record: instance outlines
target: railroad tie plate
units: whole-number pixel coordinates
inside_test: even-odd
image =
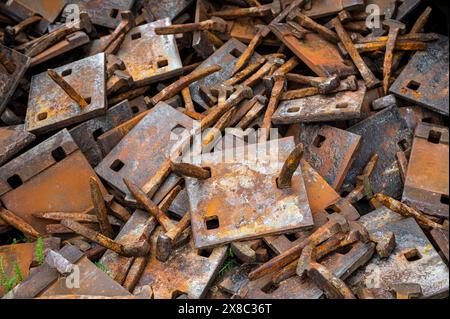
[[[44,236],[47,232],[46,228],[51,222],[37,218],[32,214],[47,212],[83,212],[92,206],[89,182],[90,178],[94,177],[100,182],[94,171],[66,129],[65,129],[6,164],[0,168],[0,199],[6,208],[32,226]],[[102,192],[106,195],[104,187],[100,183]]]
[[[440,126],[426,123],[419,123],[415,131],[415,135],[407,172],[402,201],[430,215],[439,216],[448,219],[449,214],[449,131],[447,127]]]
[[[86,107],[82,108],[66,94],[66,92],[54,82],[46,72],[36,75],[32,77],[28,106],[25,123],[28,131],[37,134],[41,134],[87,120],[100,115],[105,114],[107,107],[106,99],[105,76],[105,54],[101,53],[54,69],[60,75],[85,99],[88,104]]]
[[[203,155],[201,162],[201,167],[208,167],[211,171],[211,178],[204,180],[185,178],[188,193],[191,212],[191,223],[196,247],[200,249],[213,247],[234,241],[251,239],[288,232],[294,232],[312,227],[313,222],[302,174],[300,167],[294,174],[292,180],[292,187],[287,189],[277,189],[276,179],[285,161],[295,145],[292,137],[265,143],[255,144],[252,150],[250,146],[234,149],[237,155],[224,161],[224,152],[217,152]]]
[[[155,35],[155,28],[167,26],[171,25],[170,19],[166,18],[154,22],[136,27],[129,31],[116,55],[120,59],[124,62],[127,72],[131,75],[136,86],[142,86],[161,81],[171,77],[180,71],[182,67],[181,61],[174,35]]]
[[[304,122],[322,122],[340,120],[344,120],[359,119],[361,115],[361,109],[366,91],[366,87],[363,81],[358,81],[358,90],[354,91],[346,91],[325,95],[317,95],[291,100],[281,101],[277,110],[272,117],[272,123],[277,125],[280,124],[290,124]]]

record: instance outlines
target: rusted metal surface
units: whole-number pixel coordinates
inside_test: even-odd
[[[316,171],[305,161],[302,162],[302,169],[309,202],[313,216],[314,222],[314,228],[320,227],[326,223],[329,214],[334,213],[338,213],[344,216],[347,220],[352,221],[359,219],[359,212],[352,206],[350,202],[343,198],[322,178],[320,174]]]
[[[270,26],[272,32],[288,47],[312,70],[319,76],[325,77],[334,75],[336,74],[343,78],[356,73],[356,71],[353,66],[345,63],[335,45],[323,39],[316,34],[310,32],[305,34],[304,38],[298,39],[287,24],[275,24]]]
[[[35,136],[25,130],[24,125],[15,125],[17,126],[0,127],[0,166],[6,162],[10,159],[17,153],[35,140]]]
[[[398,7],[396,15],[396,19],[400,21],[404,20],[405,17],[418,6],[420,5],[421,1],[419,0],[406,0]]]
[[[184,188],[177,196],[171,204],[170,208],[169,206],[169,211],[179,217],[182,217],[189,209],[189,200],[187,190]]]
[[[201,165],[210,169],[213,177],[202,181],[186,178],[186,183],[189,197],[193,234],[197,248],[208,248],[237,240],[249,239],[286,232],[292,232],[311,227],[313,223],[302,175],[298,171],[294,174],[291,188],[279,190],[276,185],[276,178],[285,160],[294,146],[292,138],[280,142],[277,155],[274,143],[259,143],[255,159],[249,158],[245,153],[245,148],[236,151],[245,157],[241,160],[235,158],[228,163],[221,163],[224,154],[220,152],[202,159]],[[266,223],[269,219],[271,224]]]
[[[13,269],[17,266],[20,271],[24,279],[28,277],[33,255],[34,245],[30,243],[21,244],[7,245],[0,246],[0,264],[2,272],[2,276],[6,276],[8,280],[15,275],[16,277],[16,283],[20,282],[19,274]],[[5,291],[5,287],[2,284],[0,287],[0,298],[8,291]]]
[[[448,297],[448,88],[448,41],[444,24],[436,22],[446,5],[414,0],[218,0],[90,0],[59,0],[49,3],[26,0],[0,1],[0,259],[0,287],[5,299],[252,299],[356,299],[411,299]],[[24,279],[16,280],[21,266]]]
[[[225,20],[217,17],[211,17],[210,19],[204,20],[200,22],[196,23],[175,24],[170,26],[157,27],[154,32],[158,35],[179,34],[194,32],[199,31],[206,31],[225,32],[227,28],[227,24]]]
[[[416,53],[390,88],[390,92],[397,96],[430,109],[441,114],[449,116],[449,102],[448,93],[449,79],[448,66],[449,62],[448,47],[448,37],[440,35],[439,40],[428,45],[427,51]]]
[[[223,38],[229,39],[229,36],[236,39],[248,45],[259,31],[260,27],[265,22],[259,18],[251,17],[245,17],[227,21],[229,25],[228,30],[229,35]],[[262,40],[262,44],[270,46],[276,46],[280,45],[280,41],[273,35],[269,35]]]
[[[18,52],[7,47],[0,43],[0,55],[4,55],[3,56],[2,63],[0,63],[0,113],[2,113],[17,87],[21,78],[25,73],[30,63],[30,58]],[[7,68],[9,63],[11,65],[12,69]],[[3,61],[4,59],[7,61]],[[5,68],[5,64],[7,65]]]
[[[131,9],[135,2],[135,0],[69,0],[65,2],[68,4],[77,4],[81,11],[87,12],[93,23],[102,26],[114,29],[120,22],[120,11],[131,10]]]
[[[155,20],[166,18],[166,17],[172,20],[182,14],[195,0],[161,0],[159,1],[152,1],[148,4],[150,13],[152,14]]]
[[[334,27],[337,34],[342,43],[358,69],[368,88],[373,88],[379,85],[379,81],[374,75],[360,55],[353,43],[350,37],[338,18],[334,18],[331,22]]]
[[[369,264],[355,274],[349,281],[354,288],[378,288],[391,289],[393,285],[404,282],[416,283],[420,285],[422,289],[424,298],[448,296],[449,282],[448,269],[425,235],[415,221],[411,218],[405,219],[385,208],[383,208],[361,217],[360,222],[366,227],[369,232],[380,231],[390,231],[394,233],[396,240],[396,246],[392,254],[386,259],[382,259],[377,256],[373,257]]]
[[[303,13],[309,17],[314,19],[331,15],[336,14],[343,10],[351,11],[363,9],[365,5],[365,1],[359,0],[352,0],[348,1],[344,0],[327,0],[323,1],[311,1],[311,6],[303,8]]]
[[[55,211],[66,212],[82,212],[91,207],[91,200],[89,190],[89,177],[96,177],[94,171],[71,137],[67,130],[63,130],[0,168],[0,198],[6,208],[31,225],[42,234],[46,234],[46,227],[50,222],[34,217],[33,214],[38,213]],[[106,194],[106,190],[102,187],[102,191]]]
[[[257,299],[255,298],[268,299],[318,299],[323,296],[323,291],[318,287],[308,278],[302,278],[298,276],[291,277],[277,284],[273,283],[270,275],[254,281],[250,281],[247,287],[248,291],[246,297],[250,299]],[[358,268],[365,264],[372,255],[374,250],[374,245],[370,243],[358,243],[352,247],[347,253],[333,253],[320,262],[327,267],[335,276],[344,280],[351,274],[355,272]],[[285,249],[295,244],[286,239],[287,247],[281,249]]]
[[[67,95],[64,90],[56,86],[52,79],[48,76],[46,72],[33,76],[31,86],[26,119],[26,129],[32,133],[40,134],[86,120],[105,113],[107,106],[105,96],[105,58],[104,54],[100,54],[54,69],[58,74],[62,75],[67,82],[88,101],[90,102],[88,106],[82,108]]]
[[[390,86],[392,67],[394,55],[394,50],[397,49],[397,39],[400,32],[405,30],[406,26],[398,21],[391,19],[384,19],[383,24],[389,28],[388,38],[386,44],[386,49],[383,67],[383,85],[384,93],[387,94],[389,86]]]
[[[233,68],[237,60],[246,48],[246,46],[236,39],[231,39],[200,65],[196,70],[199,70],[216,64],[221,66],[222,70],[208,76],[201,80],[194,83],[189,86],[193,101],[198,104],[204,109],[208,109],[214,105],[208,105],[208,102],[203,99],[200,93],[200,88],[204,86],[212,88],[220,84],[231,77]],[[259,59],[261,55],[255,54],[251,60],[251,62],[255,62],[258,57]]]
[[[111,108],[107,111],[106,115],[89,120],[77,126],[69,131],[72,137],[88,160],[90,164],[94,167],[98,165],[106,154],[104,154],[98,141],[98,137],[133,117],[133,112],[127,100],[126,100],[121,103]]]
[[[449,207],[449,188],[448,179],[449,173],[448,168],[449,164],[448,155],[448,128],[426,123],[419,123],[415,131],[415,135],[405,183],[402,201],[430,215],[441,216],[448,219]]]
[[[155,28],[165,26],[171,26],[170,20],[166,18],[131,29],[127,34],[121,46],[116,55],[125,63],[126,69],[132,77],[135,84],[141,86],[160,81],[171,77],[179,72],[182,67],[182,65],[176,44],[175,39],[173,35],[155,35]]]
[[[338,84],[336,88],[332,88],[333,86],[329,84],[325,86],[321,85],[327,83],[324,81],[319,85],[313,81],[309,81],[313,87],[306,88],[288,91],[283,94],[281,98],[283,100],[291,100],[313,96],[321,94],[329,94],[348,91],[356,91],[358,88],[358,83],[355,76],[350,76],[345,79]],[[327,86],[331,88],[327,90]]]
[[[193,124],[191,119],[163,102],[161,102],[134,127],[120,142],[102,161],[96,168],[96,172],[113,187],[129,197],[130,193],[123,181],[123,178],[127,178],[143,189],[146,192],[150,191],[144,187],[163,165],[170,153],[171,149],[175,144],[177,140],[172,135],[175,129],[190,129]]]
[[[90,42],[90,37],[84,32],[80,31],[69,35],[63,40],[33,57],[31,61],[31,65],[32,67],[43,63],[51,59],[70,51],[80,47]]]
[[[28,277],[6,295],[5,294],[4,299],[28,299],[36,297],[41,293],[60,276],[59,272],[54,268],[49,266],[44,259],[44,263]],[[70,263],[75,263],[83,257],[82,252],[74,246],[70,245],[67,245],[57,252]]]
[[[382,193],[398,199],[401,195],[403,186],[396,160],[396,152],[409,149],[412,144],[412,132],[407,126],[405,121],[401,117],[396,107],[392,107],[379,112],[372,116],[349,128],[348,131],[361,136],[361,146],[346,178],[344,184],[354,185],[356,181],[356,177],[362,173],[363,169],[373,154],[377,154],[379,158],[374,170],[369,179],[373,192],[378,193]],[[375,132],[384,132],[384,134],[378,134]]]
[[[354,91],[346,91],[328,95],[316,95],[293,100],[281,101],[277,110],[272,117],[273,124],[289,124],[303,122],[320,122],[338,120],[345,120],[356,119],[361,116],[361,107],[366,91],[366,87],[362,81],[358,81],[358,90]]]
[[[431,231],[431,235],[433,239],[433,240],[439,248],[441,253],[443,254],[448,265],[449,259],[449,231],[444,229],[434,229]]]
[[[44,33],[49,25],[49,24],[54,22],[66,4],[64,0],[47,1],[43,0],[13,0],[9,1],[0,3],[0,9],[5,12],[14,17],[18,20],[23,20],[34,15],[38,15],[42,17],[41,21],[37,24],[36,28],[40,33]]]
[[[114,240],[122,244],[129,244],[140,240],[141,238],[150,237],[151,233],[156,226],[156,221],[154,218],[150,217],[148,213],[141,210],[136,210],[125,226],[121,230]],[[122,256],[108,249],[99,261],[109,270],[109,275],[121,285],[124,281],[126,276],[135,258]]]
[[[330,126],[321,124],[300,124],[300,131],[298,135],[298,140],[305,145],[305,158],[312,166],[334,189],[339,190],[349,170],[360,145],[361,137],[356,134]]]
[[[142,276],[137,285],[136,289],[146,285],[151,285],[153,289],[155,299],[174,299],[183,294],[187,294],[189,299],[198,299],[204,297],[209,287],[217,274],[226,256],[227,247],[220,247],[208,252],[203,252],[196,249],[192,240],[187,244],[176,249],[165,263],[156,259],[156,241],[158,236],[163,232],[160,226],[152,235],[151,240],[152,246],[150,254],[150,258]]]
[[[58,278],[55,282],[48,286],[43,293],[40,294],[41,297],[64,295],[81,295],[108,296],[130,296],[130,293],[116,282],[106,273],[99,268],[85,257],[83,257],[75,263],[79,269],[79,275],[80,281],[79,288],[77,287],[71,288],[67,285],[65,277]]]

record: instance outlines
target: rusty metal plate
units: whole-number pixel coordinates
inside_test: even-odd
[[[349,279],[349,283],[355,288],[381,288],[389,290],[395,284],[404,282],[420,284],[424,298],[441,297],[448,295],[449,283],[449,272],[447,267],[413,218],[404,219],[399,215],[392,212],[385,208],[381,208],[360,218],[360,222],[368,229],[369,233],[383,231],[390,231],[394,233],[396,242],[395,248],[391,255],[386,259],[380,259],[376,254],[369,264],[359,271]]]
[[[160,102],[117,144],[96,168],[96,172],[105,180],[117,190],[131,198],[132,197],[122,178],[127,178],[147,192],[145,185],[161,168],[170,154],[171,149],[178,140],[173,138],[173,132],[183,128],[190,130],[194,124],[192,119],[163,102]]]
[[[269,247],[277,254],[279,254],[304,240],[307,236],[315,230],[328,222],[328,215],[334,213],[342,214],[347,220],[352,221],[358,220],[360,216],[358,212],[349,201],[339,195],[305,160],[301,162],[304,181],[311,210],[314,222],[314,226],[311,230],[302,232],[302,235],[293,240],[289,237],[285,235],[264,237],[264,240]]]
[[[4,127],[0,127],[0,165],[2,165],[23,149],[25,147],[35,140],[35,136],[25,130],[24,125],[20,125]]]
[[[190,299],[198,299],[204,297],[213,281],[218,273],[222,264],[226,257],[227,247],[220,247],[210,251],[199,251],[194,247],[194,243],[192,239],[186,244],[173,251],[172,254],[166,262],[161,262],[156,259],[156,241],[158,236],[163,233],[162,227],[158,227],[153,234],[151,238],[151,245],[150,258],[146,267],[134,291],[146,285],[151,285],[153,290],[155,299],[172,299],[184,294]]]
[[[150,217],[149,213],[141,210],[136,210],[121,230],[115,239],[119,244],[128,244],[137,242],[142,240],[143,236],[150,238],[151,233],[157,225],[157,221],[152,217]],[[108,249],[99,261],[109,270],[109,274],[113,279],[122,284],[135,258],[131,257],[131,258],[122,256]]]
[[[69,131],[71,135],[91,165],[93,167],[97,166],[104,157],[102,150],[97,140],[99,136],[120,124],[132,118],[134,114],[127,100],[125,100],[107,111],[106,115],[89,120],[77,126]]]
[[[449,258],[449,230],[441,229],[433,229],[430,233],[433,239],[433,240],[439,248],[441,252],[448,264]]]
[[[22,274],[24,279],[28,277],[29,273],[29,269],[33,258],[34,244],[28,243],[23,244],[19,244],[7,245],[0,246],[0,268],[6,275],[8,280],[17,274],[14,270],[15,263],[19,268]],[[0,298],[6,293],[4,285],[0,285]]]
[[[320,1],[311,1],[311,7],[303,9],[302,12],[306,15],[313,19],[331,15],[336,14],[343,10],[351,11],[356,10],[363,10],[365,7],[365,0],[322,0]]]
[[[0,114],[2,114],[18,85],[20,80],[23,76],[28,68],[28,67],[31,62],[30,58],[18,52],[7,47],[0,43],[0,52],[6,55],[7,59],[15,66],[15,71],[11,74],[9,73],[2,63],[0,63]]]
[[[344,78],[350,75],[356,74],[356,71],[352,64],[344,61],[339,52],[337,46],[325,40],[318,35],[312,32],[306,33],[302,39],[298,39],[291,31],[290,27],[286,24],[275,24],[270,26],[271,31],[299,58],[313,71],[319,76],[325,77],[337,74],[339,77]]]
[[[148,5],[151,13],[156,20],[161,19],[168,18],[172,20],[180,15],[189,8],[189,7],[195,0],[159,0],[157,1],[149,1]]]
[[[130,296],[131,294],[123,287],[112,279],[109,275],[94,264],[85,256],[84,256],[74,264],[78,266],[79,274],[79,287],[70,287],[67,283],[67,277],[61,276],[53,283],[45,289],[45,291],[39,295],[39,297],[52,296],[80,295],[99,296],[107,296],[111,297],[124,296]]]
[[[397,107],[392,107],[379,112],[372,116],[349,128],[348,131],[361,136],[361,146],[355,157],[353,164],[344,182],[346,184],[354,186],[356,182],[356,177],[362,174],[364,168],[374,153],[378,154],[378,160],[374,170],[369,179],[374,193],[382,193],[395,198],[400,198],[402,193],[403,186],[396,158],[396,153],[400,151],[404,151],[411,147],[412,143],[412,133],[403,119],[400,114]]]
[[[366,88],[363,81],[358,81],[358,91],[348,91],[340,92],[328,95],[318,95],[292,100],[281,101],[277,110],[272,117],[272,124],[290,124],[302,122],[319,122],[356,119],[360,118],[361,114],[361,107],[365,96]]]
[[[335,189],[339,190],[349,170],[355,155],[360,145],[361,137],[356,134],[330,126],[321,124],[301,124],[299,140],[305,147],[304,155],[309,164]]]
[[[50,138],[6,164],[0,168],[0,199],[6,208],[23,219],[43,235],[47,234],[45,226],[52,222],[34,217],[32,214],[46,212],[82,212],[92,206],[89,179],[93,177],[99,180],[94,171],[66,129]],[[102,191],[106,196],[106,190],[101,186]]]
[[[315,229],[325,224],[328,220],[327,218],[328,214],[336,213],[340,213],[348,220],[353,221],[359,219],[359,213],[348,200],[341,197],[307,162],[303,159],[302,164],[302,171],[308,198],[314,221],[314,229]]]
[[[39,15],[43,18],[40,22],[36,24],[36,28],[40,33],[44,33],[47,29],[50,23],[54,22],[59,15],[66,4],[64,0],[50,0],[52,1],[44,0],[10,0],[0,2],[0,11],[6,12],[14,17],[18,20],[24,20],[35,15]]]
[[[191,216],[191,224],[196,247],[201,248],[212,247],[234,241],[258,238],[265,236],[297,231],[313,226],[312,216],[307,197],[301,169],[297,170],[292,179],[292,187],[282,190],[277,188],[276,179],[284,163],[290,152],[295,145],[292,137],[281,140],[276,140],[266,143],[255,144],[252,150],[248,147],[233,149],[239,155],[224,161],[224,152],[217,152],[204,155],[201,161],[201,166],[210,168],[212,177],[203,181],[191,178],[185,178],[189,199]]]
[[[116,56],[124,62],[127,72],[131,75],[136,86],[141,86],[160,81],[171,77],[180,71],[182,65],[174,35],[156,35],[154,30],[158,27],[171,26],[170,19],[166,19],[160,20],[131,29],[127,34]]]
[[[83,59],[55,69],[56,72],[63,76],[66,81],[89,102],[90,99],[90,104],[83,109],[75,102],[48,76],[47,72],[32,76],[28,106],[25,123],[28,131],[36,134],[40,134],[93,118],[106,112],[107,105],[106,101],[105,74],[105,66],[106,64],[104,52],[94,56]]]
[[[264,21],[258,18],[252,17],[247,17],[245,18],[241,18],[231,21],[226,21],[229,25],[229,36],[238,40],[246,44],[250,43],[251,41],[258,32],[258,25],[265,25]],[[280,46],[281,42],[273,34],[269,34],[267,37],[262,40],[262,44],[270,46]]]
[[[407,172],[402,201],[430,215],[441,216],[448,219],[449,214],[449,131],[447,127],[440,126],[424,123],[419,123],[415,131],[415,135]]]
[[[94,24],[106,27],[113,29],[120,23],[121,19],[120,15],[120,11],[131,10],[134,4],[135,0],[66,0],[67,4],[76,4],[80,7],[80,12],[87,12],[91,20]]]
[[[208,104],[203,99],[200,94],[200,86],[213,87],[220,84],[231,77],[234,67],[240,55],[245,51],[246,47],[243,43],[235,39],[231,39],[226,43],[212,55],[196,68],[197,71],[216,64],[221,66],[222,70],[214,73],[194,83],[189,86],[191,94],[192,100],[205,109],[209,109]],[[261,57],[259,54],[255,53],[250,61],[254,62]]]
[[[415,54],[390,88],[390,92],[402,98],[430,109],[441,114],[449,116],[449,39],[445,36],[439,35],[438,41],[429,43],[426,51],[420,51]]]

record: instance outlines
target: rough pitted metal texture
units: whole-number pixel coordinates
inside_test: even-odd
[[[193,124],[192,119],[163,102],[161,102],[153,108],[153,110],[140,121],[116,146],[102,161],[96,168],[96,172],[111,185],[124,194],[132,197],[123,181],[124,177],[130,180],[140,187],[146,184],[162,166],[170,154],[171,149],[178,141],[175,134],[174,129],[183,128],[190,130]]]
[[[135,85],[140,86],[164,80],[171,77],[182,68],[182,65],[174,35],[155,35],[155,28],[167,26],[171,25],[170,19],[167,18],[136,27],[130,30],[127,34],[116,56],[124,62],[128,73],[132,76]]]
[[[186,185],[188,193],[192,217],[191,222],[196,248],[206,248],[213,247],[238,240],[243,240],[289,232],[293,232],[314,226],[304,183],[300,167],[292,177],[292,188],[282,189],[277,188],[276,179],[285,161],[295,145],[292,138],[285,139],[254,145],[256,149],[240,148],[236,149],[236,154],[242,154],[224,162],[224,152],[211,153],[202,158],[201,165],[210,169],[212,175],[209,179],[201,180],[186,177]],[[218,228],[208,228],[208,220],[216,218],[218,223]]]
[[[340,189],[344,179],[353,161],[360,144],[361,137],[356,134],[330,126],[322,124],[302,124],[300,129],[299,140],[305,147],[305,151],[304,155],[309,164],[336,190]]]
[[[157,221],[146,212],[141,210],[136,210],[120,231],[118,235],[116,236],[115,241],[123,245],[136,243],[144,237],[150,237],[150,235],[157,225]],[[100,261],[108,270],[111,277],[118,282],[122,283],[135,258],[133,257],[124,257],[108,249],[103,255]]]
[[[92,206],[89,182],[91,176],[99,181],[102,193],[106,195],[106,191],[88,162],[66,129],[65,129],[6,164],[0,168],[0,198],[5,208],[17,215],[43,235],[47,234],[46,225],[53,223],[37,218],[32,214],[46,212],[83,212]],[[11,180],[12,176],[20,180],[22,184],[17,183],[12,184]]]
[[[449,193],[449,131],[447,127],[424,123],[419,123],[416,129],[414,141],[408,166],[407,174],[403,194],[402,201],[409,205],[418,209],[430,215],[439,216],[448,219],[449,215],[449,207],[448,203]],[[433,140],[433,134],[435,139]]]
[[[439,40],[428,44],[426,51],[420,51],[415,54],[390,88],[390,92],[402,98],[430,109],[441,114],[449,116],[449,38],[439,34]]]
[[[369,179],[374,193],[381,193],[396,198],[400,198],[402,193],[403,186],[396,158],[396,153],[403,150],[411,147],[413,134],[400,114],[397,107],[390,107],[372,116],[349,128],[348,131],[361,136],[361,146],[355,157],[353,164],[343,184],[355,185],[357,176],[362,174],[364,168],[367,164],[373,154],[378,154],[378,161]]]
[[[156,1],[150,1],[148,5],[151,13],[155,19],[170,18],[168,19],[172,20],[184,12],[195,0],[158,0]]]
[[[104,156],[100,146],[97,141],[97,138],[102,134],[117,126],[133,117],[133,112],[129,105],[127,99],[107,111],[106,115],[89,120],[77,126],[69,131],[71,135],[86,157],[93,168],[98,165]]]
[[[11,74],[8,73],[4,66],[0,62],[0,114],[3,112],[6,106],[17,87],[21,78],[22,78],[26,71],[31,61],[30,58],[18,52],[7,47],[0,43],[0,51],[4,53],[9,60],[15,65],[15,71]]]
[[[114,29],[121,21],[120,11],[130,10],[133,6],[136,0],[66,0],[66,4],[76,4],[80,7],[80,11],[84,11],[88,13],[91,20],[94,24]]]
[[[25,123],[28,131],[37,134],[41,134],[87,120],[105,113],[107,108],[105,82],[105,53],[100,54],[77,61],[55,69],[80,95],[88,101],[89,105],[84,108],[82,108],[67,95],[65,91],[54,82],[46,72],[36,75],[32,77],[28,106]]]
[[[223,246],[208,252],[203,252],[196,249],[192,240],[173,251],[171,255],[167,261],[163,263],[156,259],[156,241],[159,235],[163,233],[162,227],[158,227],[153,233],[150,240],[151,244],[150,258],[146,267],[134,291],[146,285],[151,285],[153,290],[155,299],[172,299],[186,293],[189,299],[198,299],[204,297],[213,281],[217,275],[226,257],[227,251],[227,247]]]
[[[291,100],[281,101],[277,110],[272,117],[272,124],[290,124],[304,122],[320,122],[340,120],[345,120],[358,119],[361,115],[361,109],[366,91],[366,87],[363,81],[358,81],[358,91],[346,91],[328,95],[317,95]]]
[[[23,124],[5,127],[0,127],[0,165],[2,165],[15,155],[17,153],[35,140],[35,136],[32,134],[26,131]]]
[[[50,0],[52,1],[44,0],[11,0],[9,1],[2,1],[0,4],[0,11],[4,10],[10,14],[18,19],[19,21],[24,20],[35,15],[39,15],[43,18],[34,28],[41,33],[44,33],[48,27],[50,23],[54,22],[59,15],[66,4],[64,0]]]
[[[205,109],[210,108],[205,101],[204,101],[199,92],[201,86],[209,87],[211,88],[221,84],[223,82],[231,77],[235,65],[240,55],[245,51],[246,47],[243,43],[235,39],[232,39],[227,42],[219,49],[214,52],[210,57],[200,64],[196,70],[200,70],[216,64],[221,66],[222,70],[214,73],[194,83],[189,86],[191,94],[192,100]],[[254,62],[261,56],[256,53],[251,57],[250,63]]]
[[[420,284],[424,298],[443,297],[448,295],[449,285],[449,273],[448,268],[416,222],[413,218],[404,219],[399,215],[392,212],[385,208],[381,208],[360,218],[360,222],[366,227],[369,232],[384,231],[390,231],[394,233],[396,243],[395,248],[391,255],[386,259],[382,259],[376,255],[373,258],[369,263],[349,279],[349,283],[355,290],[361,287],[391,289],[394,284],[401,283],[415,283]],[[407,260],[405,253],[414,249],[418,252],[416,260]]]

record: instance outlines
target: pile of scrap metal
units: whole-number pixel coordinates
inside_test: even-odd
[[[442,21],[442,8],[422,0],[330,0],[158,0],[12,0],[0,2],[0,293],[3,298],[133,299],[142,298],[266,298],[317,299],[321,298],[372,299],[444,298],[448,296],[449,216],[448,38],[434,21]]]

